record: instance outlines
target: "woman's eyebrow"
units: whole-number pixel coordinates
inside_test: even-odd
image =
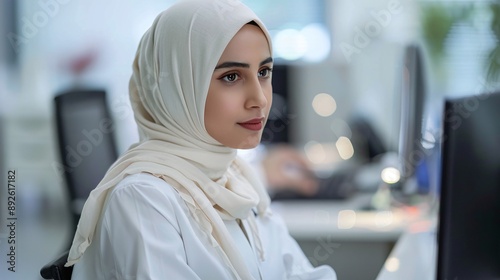
[[[259,66],[261,66],[265,64],[273,62],[273,58],[271,57],[269,57],[267,58],[260,63]]]
[[[227,61],[229,62],[224,62],[216,66],[214,70],[220,69],[223,68],[230,68],[234,67],[245,68],[250,68],[250,65],[247,63],[237,62],[231,61]],[[269,57],[259,63],[259,66],[269,63],[273,61],[272,57]]]
[[[236,62],[228,61],[230,62],[224,62],[215,67],[214,71],[215,70],[223,68],[230,68],[234,67],[245,68],[249,68],[250,66],[250,65],[246,63]]]

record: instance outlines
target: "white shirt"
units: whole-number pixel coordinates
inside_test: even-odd
[[[232,279],[232,275],[217,251],[211,245],[206,233],[201,230],[190,214],[185,203],[171,186],[164,181],[149,174],[135,174],[127,177],[114,188],[108,197],[97,227],[93,241],[79,262],[75,263],[72,279],[90,279],[94,280],[105,279],[171,279],[176,280],[205,279],[209,280]],[[299,279],[304,280],[329,279],[336,280],[336,275],[331,267],[325,266],[313,268],[301,249],[289,234],[283,222],[275,213],[264,217],[257,216],[256,220],[265,254],[265,261],[260,261],[253,246],[252,234],[248,234],[248,239],[236,220],[224,222],[247,263],[254,279]],[[247,221],[242,221],[243,227],[249,232]]]

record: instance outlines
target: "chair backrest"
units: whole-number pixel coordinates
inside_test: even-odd
[[[66,267],[64,265],[66,262],[68,257],[69,251],[66,252],[59,256],[54,260],[43,267],[40,271],[41,276],[45,279],[64,280],[70,280],[72,275],[73,267],[74,266]]]
[[[107,106],[105,91],[96,90],[73,90],[54,97],[57,129],[62,167],[60,168],[64,173],[72,205],[72,210],[77,217],[81,212],[83,205],[89,194],[98,184],[107,170],[117,158],[117,151],[114,136],[114,125]]]

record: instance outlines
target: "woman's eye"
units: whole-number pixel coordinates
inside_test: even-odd
[[[227,82],[233,82],[237,80],[238,75],[235,73],[230,73],[232,74],[225,75],[222,79]]]
[[[270,74],[272,70],[269,68],[264,68],[266,69],[261,69],[258,73],[259,77],[268,77]]]

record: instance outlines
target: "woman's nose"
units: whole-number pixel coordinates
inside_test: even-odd
[[[248,95],[247,103],[247,107],[252,108],[264,108],[266,107],[268,102],[265,90],[263,83],[257,77],[253,79],[248,83],[247,93]]]

